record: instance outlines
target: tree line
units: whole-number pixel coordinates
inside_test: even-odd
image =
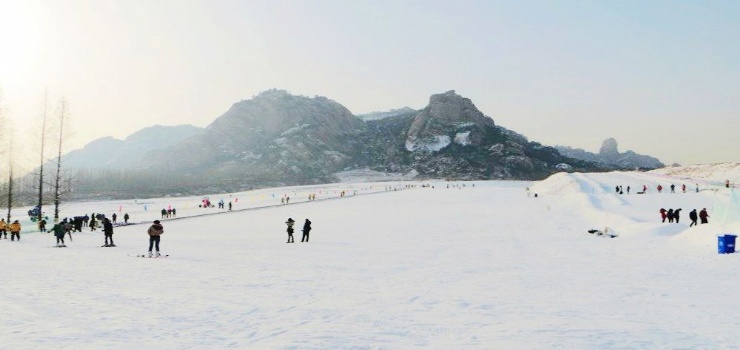
[[[39,115],[23,118],[32,121],[30,135],[22,138],[25,142],[21,144],[15,126],[9,116],[8,108],[4,105],[0,94],[0,166],[0,208],[7,209],[6,220],[11,223],[13,207],[34,205],[39,208],[33,214],[35,220],[40,220],[45,217],[44,206],[53,205],[53,220],[59,220],[59,207],[65,194],[71,190],[71,179],[64,173],[61,159],[64,151],[65,142],[70,136],[68,103],[65,98],[60,98],[58,103],[54,106],[50,103],[48,91],[43,96]],[[34,158],[38,160],[38,166],[33,168]],[[23,171],[28,167],[33,167],[31,171]]]

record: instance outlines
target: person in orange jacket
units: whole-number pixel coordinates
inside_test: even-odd
[[[6,240],[7,238],[7,230],[8,226],[4,219],[0,219],[0,237],[1,239],[3,235]]]
[[[14,222],[10,224],[9,229],[9,230],[11,234],[11,241],[14,241],[17,236],[18,241],[20,238],[21,225],[18,220],[15,220]]]

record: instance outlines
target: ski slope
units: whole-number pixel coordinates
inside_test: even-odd
[[[740,322],[734,313],[740,303],[734,292],[740,289],[737,270],[740,254],[717,255],[717,233],[740,232],[735,223],[711,223],[689,228],[688,212],[694,208],[711,207],[728,195],[718,186],[697,192],[657,194],[654,186],[686,183],[690,190],[699,179],[661,174],[616,172],[601,174],[558,174],[541,182],[411,182],[338,184],[264,190],[209,197],[214,204],[222,198],[233,203],[234,211],[198,207],[201,197],[74,203],[62,206],[62,217],[97,212],[109,214],[128,212],[137,225],[115,227],[116,248],[102,248],[102,231],[75,233],[67,248],[51,248],[54,239],[25,227],[21,242],[0,241],[0,253],[5,262],[0,279],[0,348],[13,349],[333,349],[479,348],[484,349],[738,349]],[[148,223],[160,218],[159,209],[177,207],[177,218],[161,219],[165,229],[161,244],[166,260],[133,257],[146,252]],[[684,208],[680,224],[660,223],[659,208]],[[295,244],[286,244],[285,223],[288,216],[296,220]],[[307,217],[314,223],[309,243],[301,243],[301,227]],[[606,227],[620,234],[618,238],[600,238],[585,232]],[[630,195],[614,194],[615,185],[633,188]],[[652,188],[644,195],[633,194],[642,184]],[[290,205],[280,205],[280,197],[291,195]],[[317,193],[317,201],[307,202],[308,193]]]

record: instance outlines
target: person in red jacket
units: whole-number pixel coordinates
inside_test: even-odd
[[[657,188],[658,193],[661,193],[662,189],[662,185],[658,185]]]
[[[699,216],[700,219],[702,224],[707,224],[709,215],[707,212],[706,208],[704,208],[700,211]]]
[[[664,223],[667,217],[667,211],[663,208],[662,207],[659,211],[659,212],[661,215],[662,222]]]

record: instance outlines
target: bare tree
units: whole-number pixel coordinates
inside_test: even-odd
[[[64,128],[67,110],[67,103],[65,99],[60,100],[60,106],[58,119],[59,125],[59,131],[58,148],[56,166],[56,174],[54,184],[54,221],[57,222],[59,218],[59,212],[60,198],[63,190],[61,181],[62,179],[62,160],[63,142],[65,138]]]
[[[45,150],[46,142],[48,111],[48,91],[44,93],[43,111],[41,117],[40,157],[38,189],[38,199],[37,206],[38,210],[37,217],[37,222],[40,222],[43,218],[42,208],[43,204],[44,172],[44,164],[46,160]]]
[[[8,209],[7,214],[7,221],[5,222],[11,223],[11,214],[13,203],[13,186],[14,182],[13,171],[13,163],[12,150],[13,142],[12,131],[8,141],[8,153],[7,151],[8,159],[8,175],[7,198],[7,205]]]

